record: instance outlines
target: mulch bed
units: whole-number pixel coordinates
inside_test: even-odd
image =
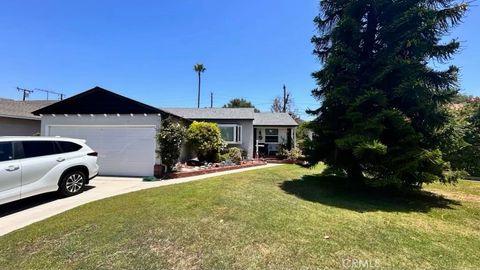
[[[212,167],[193,171],[177,172],[173,172],[168,174],[166,178],[169,179],[173,179],[177,178],[194,176],[207,174],[219,172],[232,170],[246,168],[260,166],[266,165],[268,163],[264,162],[253,162],[251,163],[247,163],[239,165],[232,165],[217,167]]]

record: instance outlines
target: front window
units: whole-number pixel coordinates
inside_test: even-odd
[[[270,143],[278,143],[279,141],[279,134],[278,129],[265,129],[265,142]]]
[[[219,126],[221,133],[222,139],[227,143],[232,144],[241,143],[242,141],[242,137],[241,126],[239,125],[219,125]]]

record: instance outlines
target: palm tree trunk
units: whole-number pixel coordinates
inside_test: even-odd
[[[200,101],[201,85],[201,74],[202,73],[198,72],[198,91],[197,104],[197,108],[201,107],[200,106]]]

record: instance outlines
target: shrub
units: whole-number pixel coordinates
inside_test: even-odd
[[[222,144],[222,140],[220,130],[216,123],[200,122],[194,121],[189,127],[187,131],[187,136],[188,142],[197,155],[200,161],[201,160],[210,162],[214,162],[216,158]]]
[[[285,159],[295,161],[304,159],[304,156],[302,152],[299,148],[293,148],[290,150],[288,150],[284,147],[280,147],[280,149],[276,155],[278,159]]]
[[[296,161],[304,159],[304,156],[302,152],[299,148],[292,148],[289,152],[288,150],[287,159]]]
[[[157,152],[162,161],[162,163],[166,165],[168,171],[172,170],[179,158],[182,146],[185,141],[186,135],[186,128],[180,123],[167,118],[163,123],[162,127],[157,134],[157,141],[159,146],[159,150]]]
[[[288,156],[289,151],[285,148],[284,147],[280,147],[279,151],[276,153],[276,157],[279,159],[286,159]]]
[[[309,135],[311,131],[310,126],[310,122],[304,122],[300,124],[299,125],[296,130],[296,134],[297,140],[296,138],[297,146],[303,152],[305,152],[307,146],[310,141],[310,139]]]
[[[242,160],[242,149],[237,147],[232,147],[228,149],[228,154],[227,152],[228,157],[232,162],[236,164],[240,164]]]
[[[217,161],[222,162],[224,162],[230,159],[229,155],[227,153],[223,154],[218,153],[217,156]]]
[[[248,154],[247,150],[246,150],[242,148],[241,149],[241,153],[242,159],[247,159],[248,155]]]

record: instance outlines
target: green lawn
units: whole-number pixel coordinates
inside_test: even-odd
[[[322,168],[312,170],[289,165],[212,178],[207,180],[146,190],[91,203],[30,226],[0,238],[0,265],[2,269],[67,269],[71,268],[84,269],[161,269],[221,268],[313,269],[373,267],[385,269],[480,269],[480,182],[461,181],[457,186],[430,185],[427,189],[444,194],[442,198],[427,192],[407,195],[379,195],[374,193],[347,191],[332,182],[340,180],[316,176]]]

